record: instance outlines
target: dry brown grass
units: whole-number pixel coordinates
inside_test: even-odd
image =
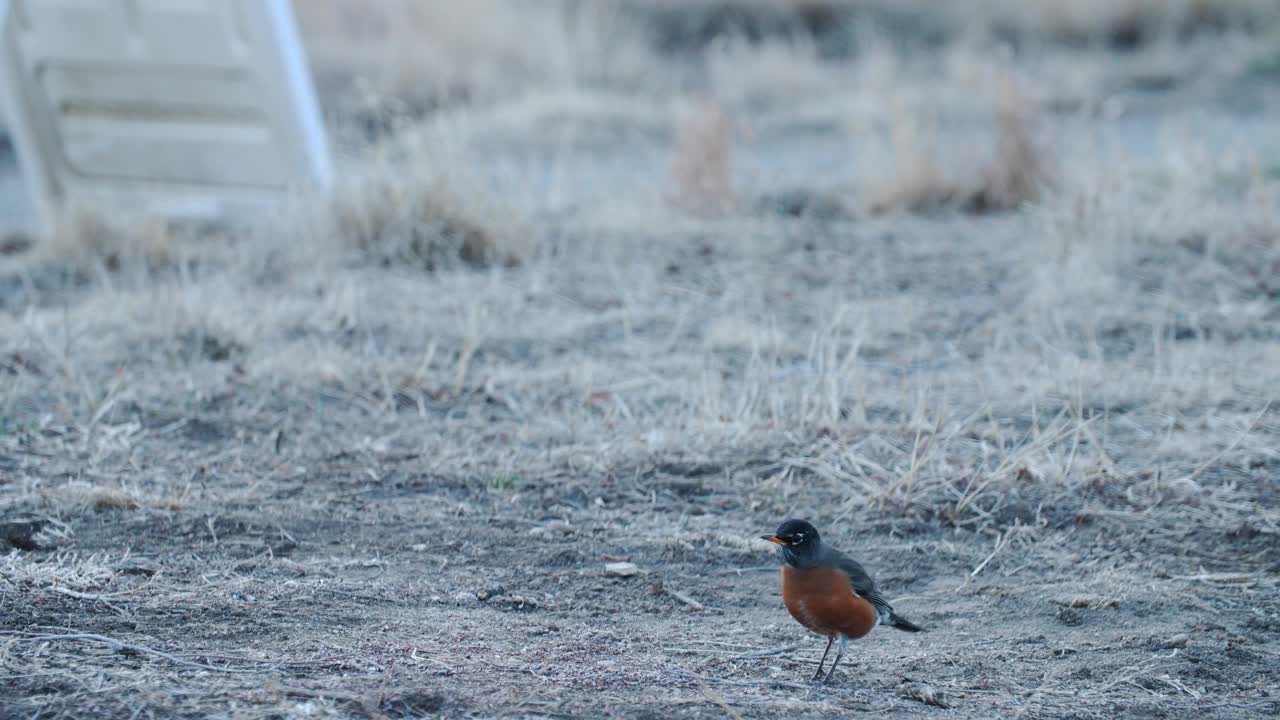
[[[1268,0],[1087,0],[1063,3],[1052,0],[973,0],[963,3],[941,4],[925,0],[695,0],[691,3],[674,0],[627,2],[621,4],[667,12],[694,27],[747,29],[757,33],[805,30],[822,33],[847,20],[886,17],[916,22],[931,30],[958,33],[975,30],[995,30],[1054,41],[1109,43],[1127,48],[1174,32],[1185,34],[1276,23],[1279,12]]]
[[[419,116],[435,107],[466,102],[489,104],[537,87],[633,85],[656,69],[655,57],[633,29],[622,23],[615,3],[576,3],[563,0],[547,0],[534,7],[517,0],[482,0],[464,5],[406,0],[317,0],[297,5],[297,12],[314,70],[331,104],[354,114],[365,129],[380,133],[399,124],[402,115]]]
[[[806,44],[735,42],[709,49],[705,68],[662,59],[637,86],[597,68],[473,78],[484,101],[394,123],[394,136],[353,162],[340,192],[226,244],[180,243],[173,272],[102,272],[75,286],[42,285],[38,268],[0,277],[0,520],[39,518],[57,529],[35,549],[0,558],[0,716],[209,717],[234,706],[247,717],[595,715],[744,716],[914,715],[941,700],[954,718],[1200,716],[1224,720],[1272,710],[1280,506],[1274,492],[1280,359],[1274,295],[1257,273],[1274,261],[1280,183],[1195,130],[1202,113],[1248,133],[1227,107],[1176,91],[1150,99],[1159,113],[1129,117],[1153,142],[1122,153],[1090,143],[1117,128],[1108,114],[1041,118],[1061,78],[1088,64],[1105,99],[1129,57],[1098,48],[1016,56],[983,42],[904,56],[889,43],[836,63]],[[818,656],[760,584],[777,572],[754,538],[788,515],[809,516],[868,564],[898,607],[935,631],[919,636],[876,634],[860,645],[857,679],[818,693],[798,684]],[[816,195],[848,182],[874,188],[894,162],[925,179],[892,209],[941,206],[974,211],[811,218],[761,216],[733,202],[703,217],[659,202],[674,179],[679,194],[770,192],[798,177]],[[483,56],[508,34],[516,53],[552,53],[533,29],[567,22],[525,3],[450,52]],[[127,237],[67,244],[61,263],[150,267]],[[670,106],[696,91],[722,103],[688,128],[668,127]],[[1034,92],[1000,105],[998,77]],[[633,578],[606,577],[603,565],[623,560],[640,568]],[[730,145],[726,117],[756,130]],[[696,75],[690,87],[660,89],[683,71]],[[423,4],[396,12],[465,13]]]
[[[1043,2],[1019,2],[1008,0],[986,0],[969,9],[976,15],[985,16],[987,23],[1070,41],[1106,41],[1126,47],[1150,41],[1172,32],[1184,34],[1207,30],[1211,31],[1277,21],[1277,11],[1273,4],[1257,0],[1124,0],[1117,2],[1094,0],[1067,3]]]
[[[119,280],[146,281],[156,273],[174,271],[185,276],[198,266],[236,267],[241,272],[258,275],[288,267],[306,267],[338,260],[413,267],[429,271],[462,266],[481,268],[497,265],[512,266],[529,259],[536,248],[515,212],[474,183],[451,178],[417,142],[373,150],[347,163],[345,179],[333,191],[299,197],[283,218],[256,226],[196,226],[98,208],[72,207],[59,214],[51,230],[39,239],[36,251],[18,259],[23,266],[81,273],[111,285]],[[390,152],[397,154],[395,163],[384,160]]]
[[[899,210],[925,212],[952,209],[978,214],[1016,210],[1038,200],[1047,183],[1051,182],[1050,162],[1042,143],[1033,136],[1031,115],[1033,111],[1024,98],[1007,85],[994,104],[995,143],[989,159],[975,167],[968,166],[965,153],[951,153],[950,157],[961,157],[961,167],[945,165],[935,139],[924,137],[911,120],[905,118],[894,127],[895,169],[893,177],[886,185],[869,188],[866,193],[871,199],[867,208],[874,214]],[[922,131],[936,136],[936,132]]]
[[[964,205],[965,209],[974,212],[981,212],[1017,209],[1038,200],[1051,178],[1048,158],[1042,144],[1033,134],[1031,111],[1027,101],[1008,88],[998,100],[996,109],[997,125],[997,144],[994,157],[985,170],[979,191]]]
[[[67,208],[59,213],[49,231],[36,242],[37,250],[47,261],[82,271],[115,273],[125,270],[152,270],[173,265],[181,254],[181,231],[162,219],[151,216],[138,216],[104,208],[82,206]]]
[[[100,479],[96,481],[75,480],[43,489],[42,494],[50,510],[59,514],[73,516],[91,512],[134,510],[145,507],[169,512],[181,510],[186,506],[185,498],[178,495],[159,497],[149,496],[139,488],[130,486],[126,481],[115,483]]]
[[[308,229],[306,241],[328,243],[340,256],[355,257],[384,266],[408,266],[430,271],[465,266],[480,268],[496,265],[513,266],[528,258],[531,244],[519,234],[515,218],[492,202],[487,215],[483,214],[484,201],[464,197],[429,172],[411,166],[400,169],[385,167],[373,170],[367,177],[341,186],[333,196],[321,198],[304,210],[313,217],[303,222]]]
[[[729,118],[720,106],[710,101],[703,101],[685,112],[677,124],[676,135],[670,163],[671,187],[668,194],[668,200],[678,207],[698,213],[718,213],[730,209],[736,201],[733,185],[732,153],[734,128]]]
[[[21,372],[1,400],[14,416],[37,386],[54,378],[72,389],[63,397],[64,420],[86,432],[111,419],[126,399],[151,392],[129,367],[150,367],[154,357],[118,357],[117,337],[132,337],[131,321],[155,317],[145,336],[231,336],[241,352],[177,354],[183,374],[199,361],[243,363],[250,376],[285,384],[322,377],[379,413],[419,399],[404,392],[454,397],[499,383],[521,388],[513,407],[563,402],[559,394],[587,400],[530,433],[543,439],[609,436],[593,419],[640,429],[676,424],[697,429],[683,437],[698,452],[786,427],[810,429],[867,417],[906,390],[932,398],[939,387],[887,385],[864,362],[936,332],[929,297],[883,294],[873,280],[891,261],[879,255],[848,262],[859,284],[827,286],[823,268],[775,267],[772,257],[790,241],[770,227],[731,212],[735,178],[726,109],[708,106],[678,129],[672,173],[679,196],[729,212],[708,230],[617,197],[607,209],[631,212],[616,225],[659,237],[641,249],[619,236],[564,241],[556,249],[569,266],[541,263],[520,223],[440,167],[479,161],[479,149],[438,155],[410,129],[354,169],[333,202],[323,199],[292,219],[297,226],[264,243],[302,258],[270,283],[244,281],[239,272],[262,258],[246,251],[243,262],[199,277],[161,278],[113,296],[115,319],[91,304],[62,319],[38,308],[23,320],[6,319],[14,351],[31,354],[47,374]],[[1119,321],[1148,302],[1114,271],[1167,248],[1133,244],[1133,235],[1159,233],[1178,208],[1211,191],[1182,173],[1171,180],[1186,187],[1172,201],[1156,198],[1142,178],[1116,190],[1083,172],[1064,189],[1045,186],[1049,162],[1033,136],[1030,101],[1010,93],[996,103],[992,155],[983,163],[959,166],[944,127],[912,131],[912,121],[894,124],[899,171],[876,210],[953,207],[974,212],[1028,208],[1028,222],[1047,231],[1009,273],[1035,278],[1027,308],[981,330],[1000,341],[999,371],[1043,362],[1042,343],[1081,342],[1083,358],[1075,365],[1056,357],[1046,374],[1028,373],[1026,394],[999,398],[1005,409],[1065,394],[1080,377],[1107,367],[1098,350]],[[165,235],[123,231],[99,219],[81,222],[50,252],[111,267],[169,257]],[[1227,392],[1195,368],[1224,358],[1226,351],[1211,344],[1191,353],[1140,360],[1141,390],[1128,390],[1125,402],[1177,403],[1174,387],[1195,387],[1200,402],[1220,403]],[[554,368],[516,369],[491,359],[528,343],[576,343],[597,321],[592,312],[605,312],[625,340],[607,361],[582,351],[567,382]],[[538,293],[559,282],[576,286],[564,294],[581,305],[579,316],[520,314],[505,281]],[[674,300],[664,295],[670,272],[703,272],[711,266],[707,298]],[[916,98],[934,87],[900,63],[887,69],[884,84],[917,80],[899,117],[922,118]],[[377,275],[407,267],[433,269],[438,317],[411,297],[422,278]],[[778,315],[779,300],[799,294],[818,314],[798,331]],[[1200,210],[1178,229],[1213,233],[1237,207]],[[938,480],[924,504],[941,514],[955,513],[954,487]],[[919,500],[890,477],[871,496],[907,506]],[[929,426],[954,425],[953,434],[973,431],[967,414],[940,413],[920,420]],[[685,230],[736,237],[731,247],[714,240],[696,250],[686,246]],[[788,100],[767,112],[775,125],[810,110]],[[667,447],[662,433],[632,443],[619,457]],[[1124,206],[1148,207],[1147,225],[1119,224]],[[517,274],[469,277],[452,271],[474,265],[513,271]],[[712,317],[691,346],[681,333],[698,317]],[[59,337],[90,335],[83,350],[67,354]],[[637,337],[637,331],[672,319],[669,336]],[[1239,215],[1255,226],[1269,210],[1258,203]],[[826,103],[821,111],[857,113],[864,105]],[[843,73],[875,89],[861,65]],[[901,419],[891,432],[913,435],[918,423]],[[614,132],[617,116],[584,119]],[[1004,467],[996,484],[1007,488],[1018,474]],[[527,119],[502,116],[504,134]],[[1158,334],[1170,320],[1141,317]],[[731,85],[730,63],[723,63],[719,81]],[[1048,456],[1061,439],[1033,446]],[[921,246],[924,255],[949,252],[945,246]],[[336,255],[354,264],[308,262]],[[762,94],[734,92],[729,98],[760,100]],[[793,56],[818,61],[803,47]],[[843,74],[827,66],[825,79]],[[241,248],[260,239],[236,239]]]
[[[108,559],[99,555],[79,556],[72,554],[58,554],[38,559],[26,557],[16,551],[0,558],[0,580],[12,587],[16,586],[27,592],[32,592],[60,587],[82,592],[102,589],[118,574],[110,568]]]

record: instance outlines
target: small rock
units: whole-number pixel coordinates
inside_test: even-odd
[[[415,552],[425,552],[428,550],[428,546],[423,543],[418,543],[410,546],[410,549]]]
[[[506,591],[504,587],[499,584],[495,584],[476,592],[476,598],[481,601],[485,601],[491,598],[503,595]]]
[[[639,573],[639,569],[634,563],[628,562],[614,562],[605,564],[605,575],[611,577],[630,577]]]
[[[830,222],[848,217],[848,211],[838,199],[825,193],[804,189],[787,189],[764,196],[759,201],[759,209],[762,213],[790,217],[807,217],[817,220]]]
[[[512,610],[529,610],[541,608],[547,605],[535,598],[518,595],[503,595],[495,600],[495,604]]]
[[[26,252],[34,246],[34,240],[30,235],[21,231],[9,231],[0,237],[0,255],[14,255]]]
[[[129,558],[118,562],[112,567],[118,573],[122,573],[126,575],[144,575],[148,578],[160,572],[160,566],[149,560],[144,557],[127,557]]]
[[[1084,622],[1084,617],[1080,611],[1069,607],[1064,607],[1059,609],[1056,615],[1057,622],[1070,627],[1081,626]]]
[[[925,704],[943,708],[951,708],[952,704],[945,693],[937,690],[931,686],[919,684],[905,685],[899,689],[899,694],[903,697],[915,700]]]
[[[1078,595],[1076,596],[1065,597],[1054,599],[1054,603],[1066,608],[1081,609],[1103,609],[1119,607],[1119,599],[1109,597],[1085,595]]]
[[[1170,648],[1181,648],[1186,647],[1190,639],[1188,634],[1184,633],[1179,633],[1169,638],[1165,643],[1165,647]]]
[[[11,546],[16,549],[29,551],[42,549],[35,537],[44,526],[44,521],[36,520],[34,521],[8,521],[0,522],[0,547]]]
[[[478,600],[476,594],[465,592],[458,592],[452,597],[456,605],[469,605],[474,603]]]
[[[286,539],[275,545],[269,546],[273,557],[283,557],[287,556],[297,548],[297,543],[291,540]]]

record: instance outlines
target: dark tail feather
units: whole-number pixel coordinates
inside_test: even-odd
[[[889,619],[889,624],[893,627],[900,630],[908,632],[921,632],[925,630],[895,613],[891,613]]]

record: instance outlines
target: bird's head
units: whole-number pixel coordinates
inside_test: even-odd
[[[761,536],[765,540],[779,545],[784,559],[790,564],[796,566],[804,566],[818,557],[822,547],[820,535],[814,526],[805,520],[791,519],[782,523],[773,534]]]

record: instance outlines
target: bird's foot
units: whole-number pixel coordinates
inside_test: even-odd
[[[816,686],[823,686],[830,685],[834,676],[834,672],[829,669],[826,671],[820,670],[810,678],[810,684]]]

